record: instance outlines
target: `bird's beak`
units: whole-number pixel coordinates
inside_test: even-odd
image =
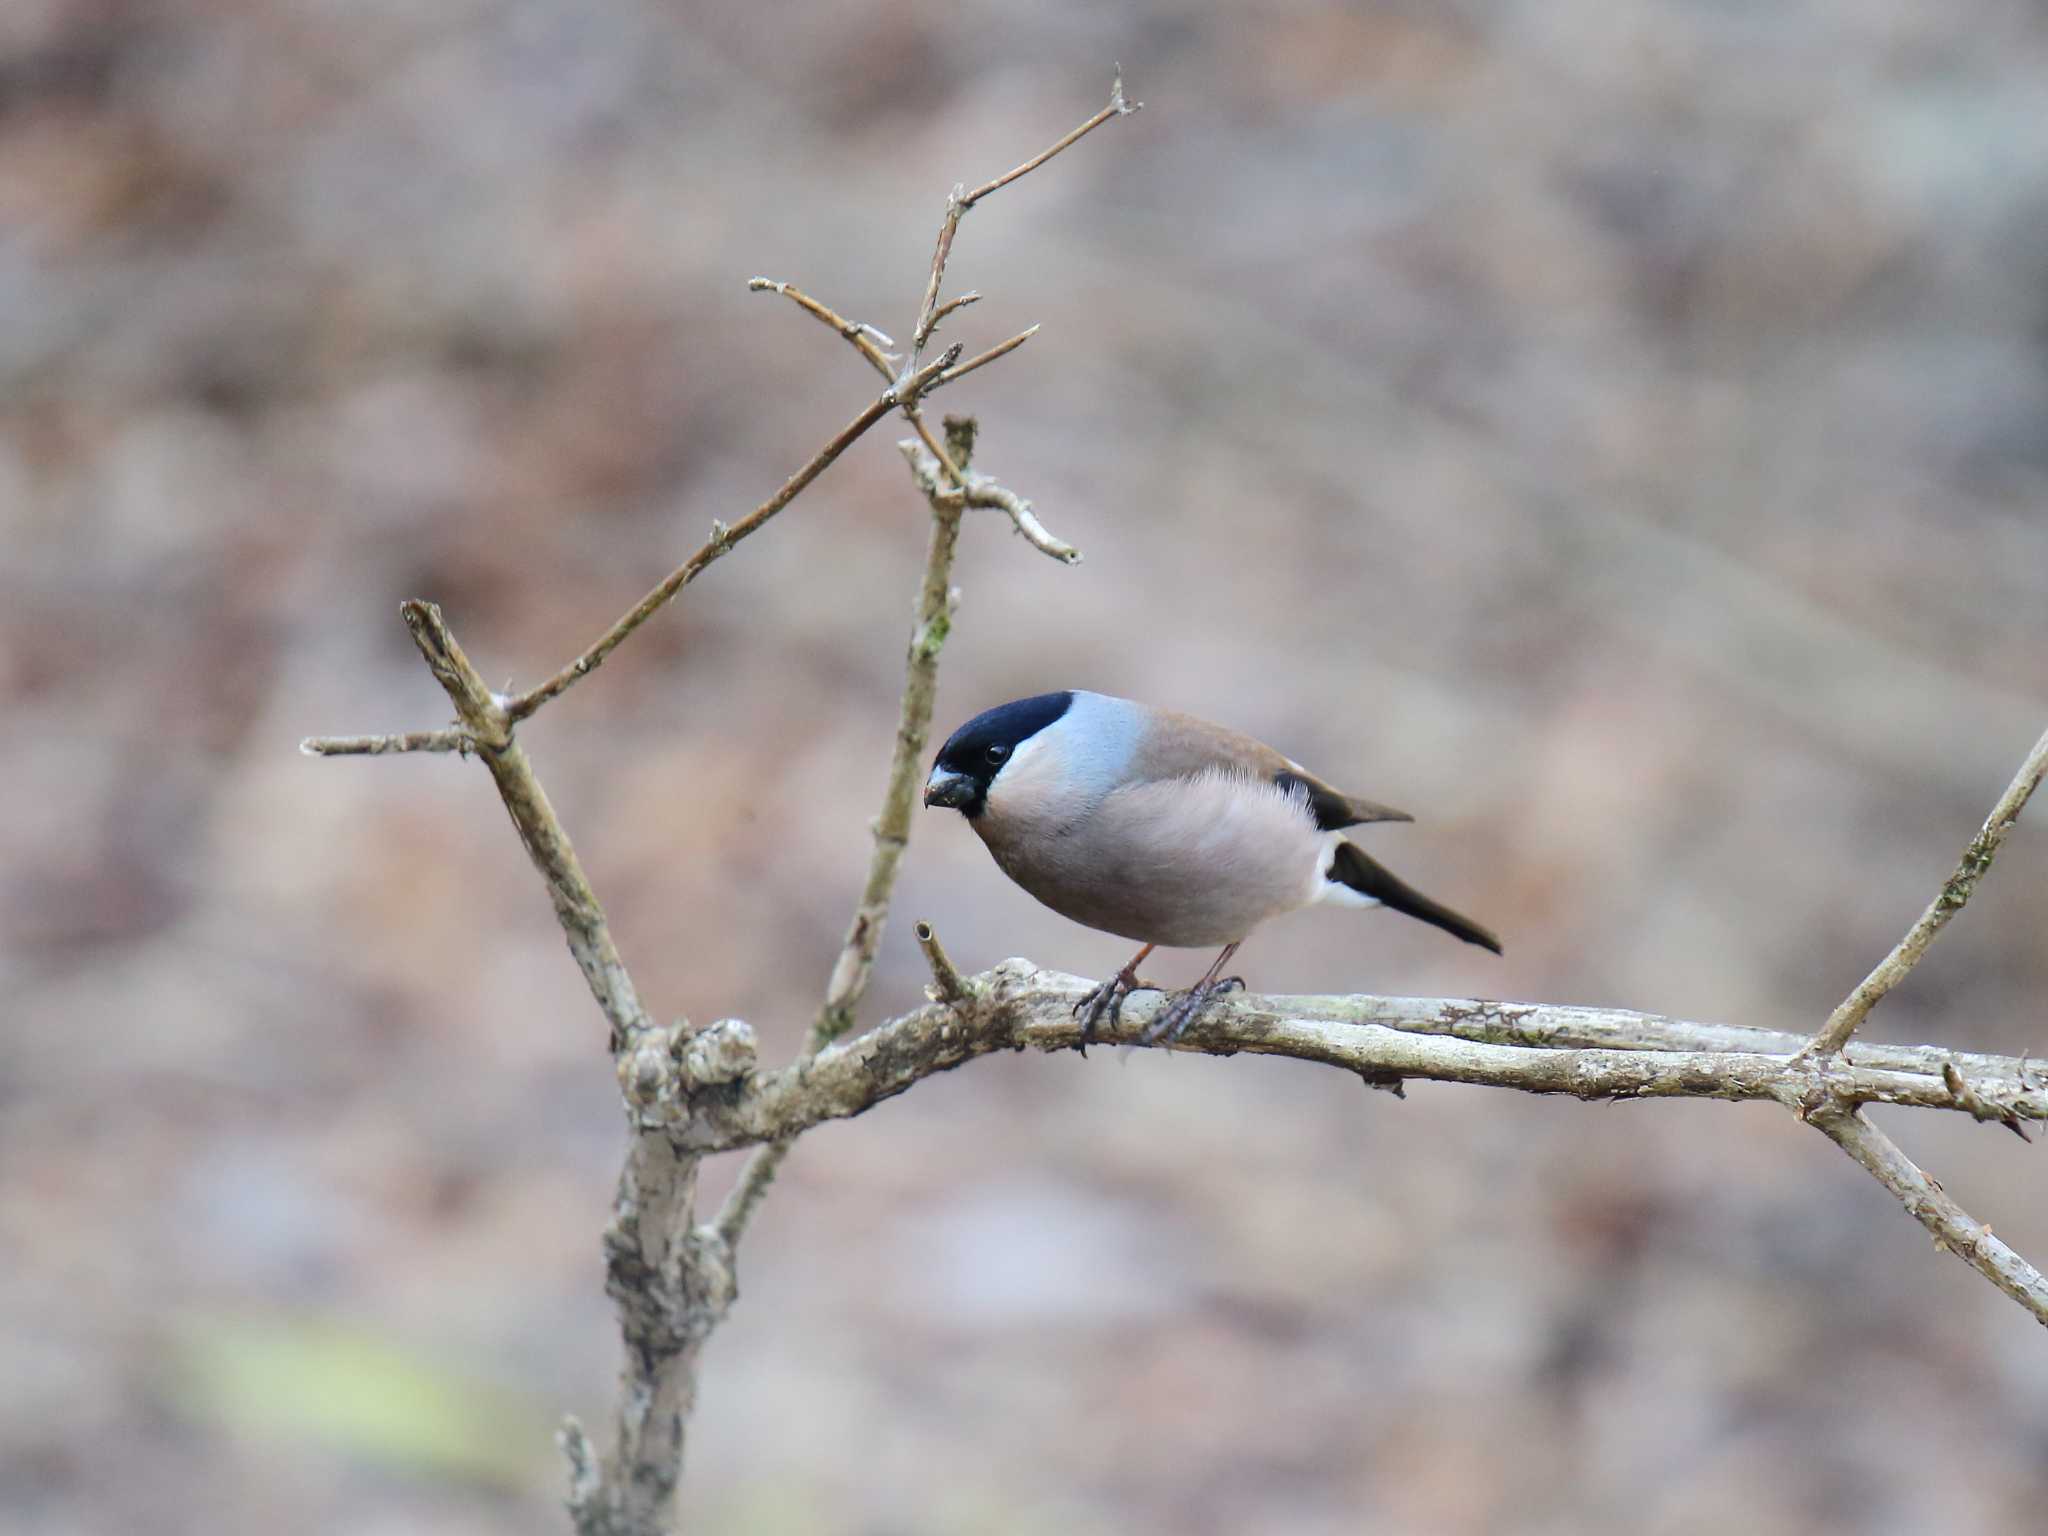
[[[927,807],[961,808],[973,798],[973,782],[965,775],[935,767],[929,777],[923,791],[923,804]]]

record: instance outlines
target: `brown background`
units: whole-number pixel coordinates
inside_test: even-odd
[[[448,758],[316,763],[293,751],[307,732],[433,726],[446,710],[395,618],[401,597],[435,597],[491,676],[528,684],[564,661],[706,533],[754,504],[874,393],[851,350],[745,278],[782,276],[900,335],[913,313],[946,186],[1001,171],[1100,105],[1116,58],[1147,107],[969,217],[952,276],[990,295],[953,330],[974,345],[1043,321],[1023,353],[943,397],[985,419],[982,459],[1088,555],[1062,570],[981,516],[968,529],[938,722],[1062,684],[1129,692],[1224,719],[1421,820],[1369,839],[1402,872],[1505,934],[1504,962],[1384,915],[1321,911],[1263,933],[1242,958],[1254,986],[1564,999],[1810,1028],[1918,912],[2048,714],[2048,20],[2028,4],[1685,4],[1099,6],[39,0],[0,13],[0,1333],[0,1532],[558,1532],[554,1415],[606,1416],[617,1353],[595,1247],[622,1139],[600,1023],[482,773]],[[1821,1139],[1769,1108],[1578,1105],[1419,1085],[1404,1104],[1303,1065],[1106,1054],[985,1061],[800,1146],[743,1254],[743,1300],[710,1350],[684,1502],[696,1530],[787,1533],[2011,1531],[2035,1526],[2048,1495],[2048,1340]],[[924,525],[886,426],[526,736],[659,1013],[747,1017],[783,1056],[815,1006],[866,860]],[[2048,838],[2031,825],[1872,1034],[2042,1051]],[[911,917],[931,916],[963,965],[1014,955],[1099,975],[1123,949],[1032,907],[951,816],[919,820],[867,1017],[918,999]],[[2041,1153],[1958,1116],[1885,1119],[2001,1235],[2048,1256]]]

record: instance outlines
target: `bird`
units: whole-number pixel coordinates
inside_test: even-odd
[[[1177,1040],[1216,997],[1243,985],[1242,977],[1220,975],[1252,930],[1267,920],[1322,901],[1357,907],[1386,906],[1500,955],[1503,946],[1492,931],[1410,887],[1342,834],[1348,827],[1414,820],[1408,813],[1340,791],[1261,741],[1187,714],[1086,690],[1068,689],[1020,699],[985,710],[958,728],[940,749],[923,788],[923,805],[960,811],[1008,877],[1043,904],[1075,922],[1143,944],[1136,957],[1079,1001],[1083,1051],[1106,1016],[1113,1028],[1131,992],[1162,990],[1138,980],[1138,968],[1157,947],[1222,949],[1198,983],[1167,1002],[1143,1034],[1144,1043]]]

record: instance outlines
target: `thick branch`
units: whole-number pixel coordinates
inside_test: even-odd
[[[642,1131],[633,1138],[615,1195],[613,1218],[605,1233],[606,1291],[615,1303],[625,1345],[614,1448],[599,1463],[579,1423],[568,1420],[559,1438],[571,1468],[569,1509],[579,1536],[654,1536],[671,1530],[688,1418],[694,1405],[698,1359],[704,1342],[727,1313],[735,1294],[729,1248],[715,1231],[693,1225],[699,1157],[681,1152],[660,1131]]]
[[[905,402],[913,404],[959,357],[961,350],[957,345],[881,394],[763,503],[733,525],[714,524],[711,539],[629,610],[590,648],[542,684],[505,703],[505,714],[512,723],[524,719],[598,667],[628,636],[738,542],[764,526],[876,422]]]
[[[1592,1099],[1682,1097],[1770,1101],[1812,1116],[1828,1106],[1879,1103],[1967,1112],[1937,1068],[1920,1071],[1802,1060],[1787,1050],[1788,1037],[1770,1035],[1780,1050],[1693,1049],[1694,1032],[1741,1033],[1724,1026],[1687,1024],[1618,1010],[1565,1009],[1461,1000],[1326,996],[1266,997],[1240,994],[1214,1004],[1173,1048],[1210,1054],[1268,1053],[1327,1064],[1380,1080],[1395,1077],[1499,1087]],[[761,1074],[724,1109],[699,1103],[696,1121],[680,1133],[690,1145],[707,1152],[791,1137],[822,1121],[856,1115],[929,1075],[993,1052],[1026,1048],[1055,1051],[1079,1044],[1082,1030],[1072,1011],[1089,983],[1015,959],[964,982],[961,1001],[915,1010],[778,1073]],[[2024,1061],[1980,1056],[1971,1093],[2006,1117],[2048,1121],[2048,1093],[2034,1086]],[[1128,1004],[1109,1042],[1135,1045],[1160,1002],[1144,996]],[[1518,1011],[1513,1044],[1499,1040],[1496,1020],[1504,1007]],[[1621,1033],[1644,1042],[1633,1049],[1594,1043]]]
[[[2048,1120],[2048,1099],[2024,1059],[1971,1057],[1976,1080],[1963,1082],[1959,1058],[1924,1048],[1865,1048],[1911,1062],[1933,1056],[1940,1065],[1909,1070],[1792,1053],[1792,1037],[1618,1011],[1454,1000],[1359,997],[1237,997],[1215,1005],[1171,1048],[1218,1055],[1269,1053],[1341,1067],[1375,1088],[1415,1079],[1499,1087],[1585,1099],[1698,1098],[1767,1101],[1791,1110],[1843,1145],[1941,1238],[2048,1325],[2048,1288],[2037,1271],[1954,1205],[1858,1113],[1868,1102],[1957,1111],[2017,1127],[2023,1119]],[[1081,1043],[1074,1007],[1089,984],[1015,960],[963,982],[938,950],[933,972],[944,1001],[909,1013],[781,1069],[697,1098],[672,1118],[679,1144],[699,1154],[765,1143],[777,1149],[824,1120],[856,1116],[928,1077],[988,1054],[1019,1049],[1060,1050]],[[1107,1039],[1136,1046],[1161,1002],[1133,1001]],[[1752,1036],[1775,1046],[1769,1051],[1734,1049]],[[1627,1050],[1603,1043],[1619,1037],[1640,1042]]]
[[[2026,804],[2048,770],[2048,733],[2043,733],[1965,851],[1949,880],[1895,947],[1842,1002],[1807,1047],[1809,1054],[1824,1055],[1841,1050],[1880,1000],[1905,979],[1943,927],[1967,903]]]

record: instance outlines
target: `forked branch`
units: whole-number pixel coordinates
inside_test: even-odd
[[[507,698],[491,692],[432,603],[405,603],[407,629],[455,708],[454,726],[392,735],[309,738],[302,749],[320,756],[450,752],[482,758],[548,892],[567,943],[607,1021],[632,1135],[605,1240],[606,1279],[626,1346],[612,1446],[602,1458],[572,1420],[561,1437],[571,1465],[570,1511],[581,1536],[654,1536],[670,1530],[701,1346],[733,1302],[733,1251],[794,1138],[825,1120],[859,1114],[928,1076],[1001,1049],[1064,1049],[1081,1037],[1072,1007],[1087,984],[1016,961],[963,979],[927,922],[915,932],[933,979],[932,1004],[846,1039],[870,981],[910,828],[954,598],[949,579],[965,510],[999,509],[1036,549],[1070,563],[1079,553],[1044,529],[1026,500],[972,469],[973,422],[948,418],[943,441],[923,418],[924,398],[1022,346],[1036,326],[963,361],[961,344],[921,361],[937,327],[981,296],[941,297],[948,258],[963,214],[1113,118],[1130,113],[1118,75],[1108,105],[1038,155],[947,203],[919,310],[900,364],[890,337],[786,284],[756,278],[838,332],[888,384],[881,394],[757,508],[712,536],[568,665],[534,688]],[[699,574],[776,516],[860,437],[891,411],[901,411],[917,435],[901,445],[932,517],[890,761],[865,882],[804,1051],[779,1071],[757,1070],[753,1031],[739,1020],[659,1026],[644,1011],[589,881],[515,734],[518,725],[590,673]],[[1863,1116],[1867,1104],[1957,1111],[2019,1131],[2048,1117],[2048,1093],[2024,1059],[1850,1042],[1858,1026],[1969,897],[2048,765],[2044,735],[1927,913],[1810,1042],[1762,1031],[1585,1008],[1363,997],[1233,998],[1205,1013],[1175,1048],[1219,1054],[1260,1051],[1338,1066],[1377,1088],[1416,1078],[1594,1098],[1696,1097],[1774,1102],[1815,1125],[1857,1159],[1947,1246],[2047,1323],[2048,1281],[1954,1202]],[[756,1152],[717,1219],[698,1225],[694,1199],[702,1157],[744,1147]],[[1136,1044],[1157,1004],[1129,1006],[1114,1038]]]
[[[962,349],[956,345],[931,363],[908,374],[869,405],[762,504],[733,524],[714,523],[710,539],[627,612],[591,647],[545,682],[506,702],[506,713],[513,722],[521,721],[598,667],[620,644],[714,562],[772,519],[878,420],[903,404],[913,404],[958,358]]]
[[[2036,788],[2048,772],[2048,732],[2039,739],[1961,857],[1954,872],[1896,946],[1841,1003],[1806,1048],[1810,1054],[1823,1055],[1841,1050],[1883,997],[1907,977],[1943,927],[1967,903]]]

